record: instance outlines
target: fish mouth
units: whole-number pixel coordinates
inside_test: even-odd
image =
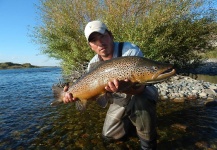
[[[163,69],[159,71],[157,71],[159,72],[155,74],[152,78],[152,79],[146,82],[147,86],[149,84],[153,84],[161,82],[176,74],[176,73],[175,69],[171,68],[166,68],[168,69]]]
[[[176,73],[175,69],[171,68],[167,68],[167,69],[160,71],[156,78],[154,79],[158,81],[159,81],[170,77],[174,75],[175,73],[176,75]]]

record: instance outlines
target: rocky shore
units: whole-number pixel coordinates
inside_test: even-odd
[[[201,80],[196,80],[188,76],[186,76],[176,75],[165,81],[157,84],[155,84],[155,86],[158,90],[159,94],[161,100],[169,100],[175,102],[181,102],[192,101],[196,100],[198,103],[206,105],[217,105],[217,84],[203,81]],[[210,59],[206,61],[200,67],[193,69],[190,73],[194,74],[198,74],[213,75],[217,76],[217,59]]]
[[[196,100],[202,104],[209,105],[212,103],[212,104],[217,103],[217,84],[206,82],[205,82],[201,80],[196,80],[190,77],[177,75],[170,78],[170,79],[160,83],[156,84],[155,85],[155,86],[158,90],[160,99],[163,100],[169,100],[175,102],[180,102],[191,101]]]

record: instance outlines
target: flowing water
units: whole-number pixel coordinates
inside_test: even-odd
[[[59,78],[61,78],[61,68],[42,68],[22,69],[0,70],[0,150],[13,150],[36,149],[42,150],[47,149],[91,150],[122,150],[131,149],[129,150],[139,149],[139,142],[137,137],[130,137],[129,140],[110,143],[103,141],[101,137],[101,132],[106,112],[106,109],[101,108],[93,102],[89,102],[87,111],[82,113],[75,110],[74,104],[62,105],[55,107],[51,107],[50,104],[54,99],[51,88],[53,84],[57,83]],[[158,105],[158,132],[159,136],[158,141],[158,150],[164,150],[203,149],[217,149],[217,106],[209,107],[197,106],[196,104],[180,103],[160,102]]]
[[[215,83],[217,84],[217,74],[216,76],[212,75],[204,75],[200,74],[202,75],[197,75],[197,78],[195,79],[199,80],[203,80],[208,82]]]

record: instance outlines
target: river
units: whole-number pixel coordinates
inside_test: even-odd
[[[139,142],[137,137],[131,137],[128,141],[110,143],[104,142],[101,138],[101,131],[104,120],[106,109],[101,108],[93,102],[89,102],[88,109],[84,113],[78,112],[75,108],[74,104],[65,105],[65,104],[54,107],[49,105],[54,99],[51,88],[53,84],[57,83],[61,76],[61,69],[56,67],[48,67],[46,68],[16,69],[0,70],[0,150],[8,149],[9,150],[15,149],[19,150],[28,149],[53,149],[86,150],[112,150],[139,149]],[[158,144],[159,150],[199,149],[199,147],[206,149],[206,148],[217,149],[217,106],[206,107],[182,103],[159,102],[158,107]]]

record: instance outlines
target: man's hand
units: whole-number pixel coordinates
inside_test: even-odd
[[[115,79],[112,81],[108,82],[108,84],[105,88],[107,91],[112,92],[120,92],[128,94],[132,94],[132,95],[141,93],[144,89],[145,86],[143,85],[139,86],[135,88],[135,84],[133,84],[130,80],[126,79],[122,81],[117,81],[119,80]],[[130,87],[127,87],[128,86]],[[125,88],[127,89],[124,89]]]
[[[74,102],[79,99],[75,98],[74,98],[72,94],[68,92],[67,92],[69,88],[69,85],[66,85],[63,90],[63,102],[65,103]]]
[[[108,84],[105,88],[107,91],[112,92],[118,92],[119,85],[119,81],[117,79],[113,79],[115,80],[108,82]]]

